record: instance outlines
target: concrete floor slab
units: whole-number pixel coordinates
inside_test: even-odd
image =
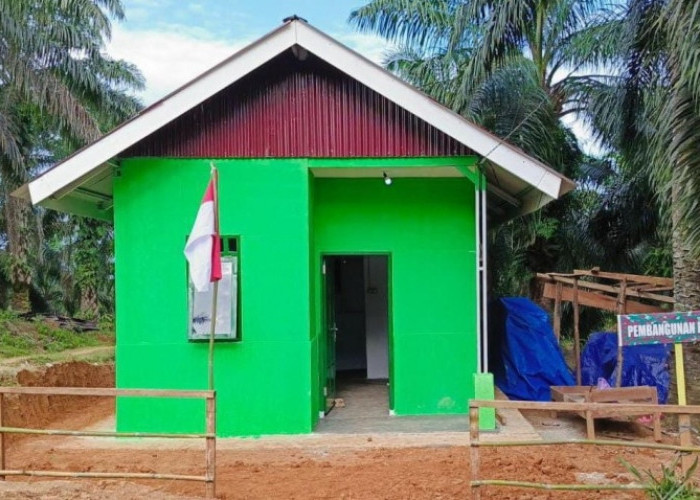
[[[461,415],[393,416],[389,414],[388,388],[385,382],[352,381],[339,384],[337,395],[345,404],[335,408],[319,422],[312,434],[259,436],[243,438],[221,438],[217,440],[217,448],[224,449],[310,448],[328,450],[383,448],[469,446],[468,416]],[[103,449],[119,448],[156,449],[204,449],[203,440],[149,438],[67,437],[54,440],[56,448]],[[503,424],[494,432],[483,432],[479,438],[486,442],[539,440],[541,436],[518,410],[498,410]],[[89,430],[115,430],[116,424],[113,416],[89,426]]]

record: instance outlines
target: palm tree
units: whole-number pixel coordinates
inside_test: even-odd
[[[673,269],[676,305],[679,310],[700,309],[700,228],[697,222],[700,218],[700,207],[697,201],[700,194],[700,55],[700,16],[696,2],[684,0],[630,0],[616,11],[611,11],[605,22],[618,28],[610,36],[618,48],[600,60],[612,70],[609,74],[591,81],[591,92],[586,107],[586,115],[601,141],[609,147],[619,150],[636,169],[649,175],[658,198],[672,223]]]
[[[31,249],[38,248],[36,225],[31,209],[26,202],[9,196],[10,192],[26,180],[32,173],[44,168],[47,144],[59,140],[71,150],[83,142],[95,139],[104,131],[101,125],[114,123],[136,112],[140,103],[126,92],[144,85],[142,77],[134,67],[122,61],[115,61],[105,55],[104,48],[111,31],[110,18],[123,19],[123,11],[120,0],[0,0],[0,125],[0,171],[9,255],[8,273],[14,289],[13,308],[26,311],[29,306],[28,294],[32,277]]]
[[[608,28],[595,22],[606,2],[595,0],[552,0],[548,1],[502,0],[440,0],[429,2],[417,0],[373,0],[367,5],[351,13],[350,19],[360,30],[375,32],[399,45],[398,57],[412,62],[411,74],[430,86],[431,79],[440,82],[452,79],[451,89],[439,96],[441,101],[454,108],[462,100],[470,98],[483,81],[496,75],[503,69],[515,68],[530,73],[534,83],[545,92],[558,117],[577,111],[573,95],[577,90],[576,71],[594,61],[605,48],[590,50],[591,38],[579,36],[585,27]]]
[[[634,273],[665,273],[669,253],[656,228],[664,228],[650,190],[648,176],[618,155],[600,160],[580,154],[574,135],[562,124],[562,117],[585,112],[599,89],[597,74],[616,53],[623,19],[614,16],[623,10],[613,2],[574,0],[528,1],[518,0],[442,0],[427,2],[416,0],[374,0],[351,14],[351,21],[362,30],[378,33],[395,43],[398,48],[386,58],[387,67],[459,113],[495,132],[579,182],[579,190],[535,213],[490,228],[489,260],[499,264],[491,267],[490,292],[497,296],[541,293],[530,279],[536,271],[569,271],[573,268],[599,266]],[[604,319],[598,314],[581,319],[591,330]]]
[[[586,24],[599,2],[576,0],[536,2],[519,0],[497,1],[438,0],[431,2],[416,0],[374,0],[351,14],[351,21],[361,30],[374,32],[394,42],[398,47],[386,60],[387,67],[455,111],[514,143],[529,153],[572,177],[576,177],[583,158],[573,135],[561,122],[562,117],[576,110],[575,93],[579,90],[578,78],[568,66],[581,43],[576,35]],[[564,243],[557,238],[561,235],[560,223],[574,201],[569,197],[533,215],[499,226],[491,231],[493,258],[502,263],[492,279],[492,290],[501,293],[524,293],[533,271],[557,270]]]

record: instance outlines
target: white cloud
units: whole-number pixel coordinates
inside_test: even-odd
[[[140,96],[146,104],[151,104],[231,55],[253,41],[252,37],[233,41],[212,37],[211,33],[199,27],[193,26],[166,25],[142,30],[128,28],[124,23],[114,26],[112,39],[108,46],[108,53],[113,57],[126,60],[136,65],[144,74],[146,81],[146,89]],[[333,34],[340,41],[376,63],[381,64],[387,53],[393,46],[378,36],[351,32]],[[156,0],[141,0],[145,3]]]
[[[336,39],[364,56],[374,62],[381,65],[387,56],[395,47],[395,45],[376,35],[348,31],[332,34]]]
[[[116,25],[113,31],[112,40],[108,46],[108,53],[113,57],[126,60],[136,65],[146,77],[146,90],[140,95],[145,103],[149,104],[161,98],[247,45],[251,40],[229,41],[206,38],[190,31],[173,29],[166,31],[153,30],[149,31],[128,30],[123,25]]]

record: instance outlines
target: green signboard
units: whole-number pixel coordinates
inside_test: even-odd
[[[700,310],[690,312],[680,312],[622,315],[618,316],[618,336],[620,345],[638,345],[647,344],[695,342],[700,340]]]

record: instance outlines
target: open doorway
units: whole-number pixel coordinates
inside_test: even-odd
[[[389,297],[388,292],[389,260],[387,255],[339,255],[324,257],[325,305],[325,323],[327,327],[326,372],[326,414],[336,406],[345,413],[352,413],[356,411],[389,413],[390,406],[389,387]]]

